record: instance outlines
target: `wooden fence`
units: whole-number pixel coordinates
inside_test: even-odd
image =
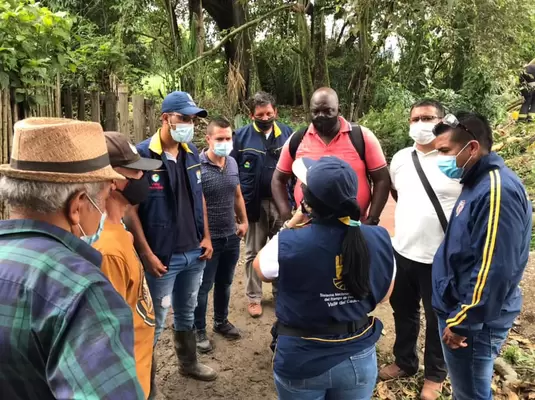
[[[13,125],[19,120],[30,117],[60,117],[99,122],[106,131],[119,131],[130,137],[134,143],[138,143],[156,131],[156,114],[154,101],[146,99],[141,95],[135,95],[129,96],[128,86],[119,84],[117,93],[112,92],[102,93],[98,91],[88,92],[82,89],[60,88],[58,81],[55,87],[40,90],[31,94],[38,95],[42,103],[32,105],[25,101],[15,102],[16,91],[12,89],[0,90],[0,164],[9,164],[13,135]],[[0,218],[6,218],[8,213],[0,200]]]

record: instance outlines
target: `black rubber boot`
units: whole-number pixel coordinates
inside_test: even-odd
[[[194,331],[187,331],[183,332],[179,331],[174,331],[174,343],[175,349],[179,363],[179,373],[183,375],[188,376],[201,381],[214,381],[217,377],[217,372],[211,368],[202,364],[197,361],[196,340]]]
[[[156,383],[156,372],[157,362],[156,357],[153,353],[152,362],[151,372],[150,389],[150,394],[149,392],[148,400],[152,400],[156,398],[158,391]]]

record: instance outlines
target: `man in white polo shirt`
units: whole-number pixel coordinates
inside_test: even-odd
[[[423,302],[426,320],[426,330],[424,364],[425,368],[425,380],[421,395],[422,400],[436,400],[440,395],[443,382],[447,374],[439,336],[437,319],[431,304],[432,294],[432,284],[431,271],[434,255],[443,239],[448,218],[461,191],[461,185],[458,180],[449,179],[439,169],[437,163],[438,154],[434,147],[433,127],[444,117],[444,106],[433,100],[423,100],[411,106],[410,121],[410,135],[414,142],[414,146],[403,149],[394,155],[390,168],[392,187],[392,195],[397,202],[395,213],[395,235],[393,242],[398,270],[394,290],[390,300],[394,313],[396,336],[394,347],[395,363],[383,368],[379,373],[380,379],[389,379],[415,375],[418,370],[419,364],[416,344],[420,328],[420,300]]]

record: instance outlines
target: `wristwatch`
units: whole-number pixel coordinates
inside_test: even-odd
[[[378,217],[369,216],[366,221],[368,225],[378,225],[380,221],[380,218]]]

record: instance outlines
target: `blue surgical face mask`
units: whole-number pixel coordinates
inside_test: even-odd
[[[99,239],[104,228],[104,225],[107,215],[105,212],[103,213],[93,200],[88,196],[88,198],[92,205],[98,210],[101,215],[101,218],[96,232],[92,235],[86,235],[83,229],[79,223],[78,226],[81,232],[82,232],[82,236],[79,238],[88,244],[91,245],[97,241]]]
[[[461,149],[457,155],[445,155],[439,154],[437,162],[439,169],[447,176],[452,179],[461,179],[465,171],[465,167],[472,158],[472,155],[461,168],[457,166],[457,157],[469,146],[470,142]]]
[[[194,124],[176,124],[174,129],[171,128],[170,132],[173,140],[179,143],[186,143],[190,142],[193,138],[194,134]]]
[[[228,157],[233,149],[233,145],[232,141],[227,141],[225,142],[215,142],[213,150],[214,154],[220,157]]]

